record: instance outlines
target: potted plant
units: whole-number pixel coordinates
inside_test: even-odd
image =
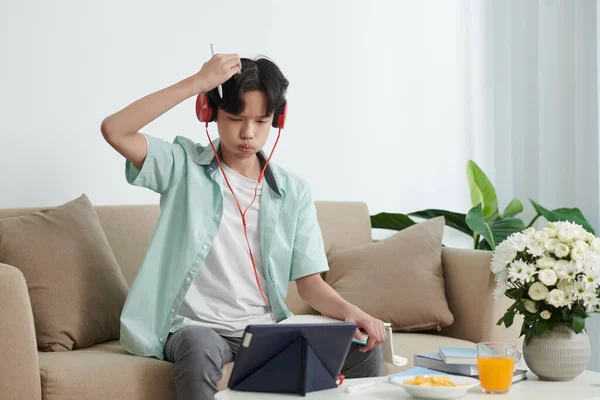
[[[593,313],[600,313],[600,239],[576,223],[562,221],[548,224],[540,231],[532,227],[518,233],[514,233],[496,247],[491,265],[497,284],[495,296],[505,295],[514,301],[497,324],[510,327],[517,312],[524,317],[520,335],[525,335],[523,350],[524,359],[531,370],[543,380],[570,380],[584,371],[590,360],[590,342],[585,330],[585,320]]]

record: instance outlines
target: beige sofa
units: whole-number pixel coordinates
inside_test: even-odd
[[[115,341],[98,344],[90,348],[61,352],[37,352],[32,311],[24,276],[17,268],[0,263],[0,352],[2,359],[0,366],[0,398],[13,400],[26,399],[62,400],[101,399],[175,399],[173,364],[152,358],[146,358],[130,355]],[[410,362],[406,367],[385,366],[385,373],[412,366],[412,355],[421,352],[436,352],[439,345],[470,345],[474,342],[493,340],[517,342],[518,326],[509,330],[494,325],[507,306],[506,301],[495,301],[492,294],[493,280],[489,268],[490,252],[444,248],[442,255],[446,294],[455,323],[439,332],[393,333],[394,353],[408,358]],[[128,283],[132,283],[143,258],[159,214],[158,205],[134,205],[130,206],[96,206],[101,223]],[[364,244],[372,240],[369,215],[366,205],[362,203],[330,202],[317,202],[318,215],[327,251]],[[295,285],[291,283],[287,302],[294,313],[304,313],[312,311],[298,296]],[[38,209],[2,209],[0,218],[22,215]],[[225,365],[221,388],[225,387],[233,364]]]

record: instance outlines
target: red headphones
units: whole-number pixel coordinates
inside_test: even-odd
[[[213,121],[216,117],[216,110],[210,105],[208,97],[205,93],[200,93],[197,98],[196,103],[196,111],[197,117],[200,122],[208,123]],[[287,112],[287,100],[279,110],[275,112],[273,119],[273,127],[277,128],[282,129],[284,128]]]

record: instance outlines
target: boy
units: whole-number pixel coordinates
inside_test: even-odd
[[[171,86],[142,98],[104,120],[100,129],[106,141],[126,159],[126,177],[129,183],[148,188],[160,194],[161,215],[143,264],[131,288],[121,315],[121,343],[126,350],[139,356],[153,356],[175,363],[177,399],[212,399],[217,391],[223,365],[235,359],[245,327],[249,324],[280,322],[292,315],[285,305],[288,283],[295,280],[301,297],[319,311],[334,318],[354,322],[370,336],[365,347],[352,345],[342,371],[346,377],[378,376],[381,372],[382,356],[380,345],[386,336],[382,321],[373,318],[344,300],[321,279],[320,272],[329,270],[310,189],[305,182],[270,162],[261,183],[257,182],[266,160],[262,149],[268,137],[274,116],[282,111],[288,82],[276,65],[267,59],[241,59],[235,54],[216,54],[195,74]],[[220,140],[214,141],[228,179],[243,211],[252,203],[246,214],[248,241],[253,252],[256,269],[255,275],[236,201],[227,186],[211,147],[203,147],[186,138],[177,137],[172,144],[137,131],[182,101],[205,92],[216,110],[215,116]],[[223,98],[216,90],[222,84]],[[264,291],[264,299],[257,282]]]

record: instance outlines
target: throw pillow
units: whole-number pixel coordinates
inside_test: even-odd
[[[329,259],[330,269],[326,275],[326,280],[343,298],[374,317],[391,323],[393,331],[415,331],[446,327],[454,322],[446,300],[441,258],[443,229],[445,221],[442,216],[412,226],[386,239],[356,247],[332,252]]]
[[[60,206],[17,217],[0,219],[0,262],[17,267],[22,271],[26,279],[33,311],[38,348],[42,351],[62,351],[88,347],[96,343],[119,338],[120,315],[128,290],[128,286],[100,224],[96,212],[85,194],[74,200]]]

